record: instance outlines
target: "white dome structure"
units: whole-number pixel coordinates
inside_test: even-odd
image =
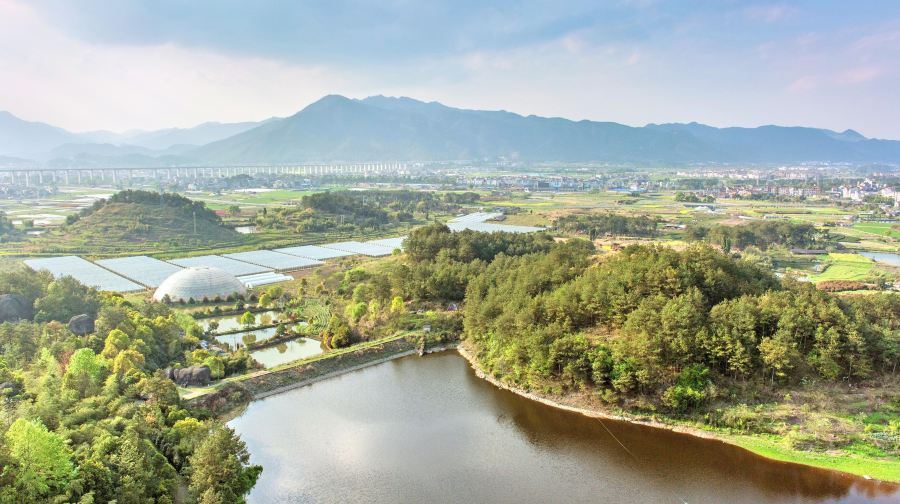
[[[153,296],[154,300],[161,301],[166,298],[172,302],[187,302],[191,300],[199,302],[205,300],[225,299],[231,296],[242,296],[246,294],[247,290],[244,284],[234,276],[219,268],[200,266],[186,268],[171,275],[164,280],[156,290]]]

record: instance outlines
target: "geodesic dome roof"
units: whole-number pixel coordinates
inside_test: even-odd
[[[173,274],[164,280],[155,291],[153,298],[159,302],[167,296],[173,302],[186,302],[192,299],[196,301],[220,299],[225,299],[233,295],[245,295],[247,291],[243,283],[233,275],[219,268],[201,266],[186,268]]]

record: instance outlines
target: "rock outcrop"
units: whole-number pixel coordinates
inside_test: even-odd
[[[33,317],[33,309],[26,299],[17,294],[4,294],[0,296],[0,322],[14,322],[20,320],[31,320]]]
[[[209,367],[204,365],[200,366],[195,366],[184,368],[167,368],[163,371],[165,376],[179,385],[184,387],[189,386],[206,386],[211,380],[211,371]]]
[[[93,333],[95,329],[95,321],[89,314],[81,314],[72,317],[68,323],[68,329],[74,334],[81,336],[88,334]]]

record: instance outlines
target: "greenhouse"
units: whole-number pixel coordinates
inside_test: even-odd
[[[223,300],[233,296],[244,296],[247,290],[244,284],[233,275],[219,268],[202,266],[198,267],[190,267],[173,274],[163,281],[154,293],[153,298],[158,301],[168,300],[172,302],[209,301],[218,299]]]

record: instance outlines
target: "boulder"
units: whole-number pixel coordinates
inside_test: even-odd
[[[93,318],[86,314],[81,314],[72,317],[68,323],[68,329],[74,334],[81,336],[88,334],[93,333],[95,329],[95,322]]]
[[[204,365],[199,366],[195,365],[185,368],[181,368],[175,369],[170,367],[163,370],[163,374],[169,379],[173,381],[180,386],[206,386],[211,380],[211,371],[209,367]]]
[[[33,308],[23,297],[17,294],[4,294],[0,296],[0,322],[14,322],[20,320],[31,320],[33,317]]]

